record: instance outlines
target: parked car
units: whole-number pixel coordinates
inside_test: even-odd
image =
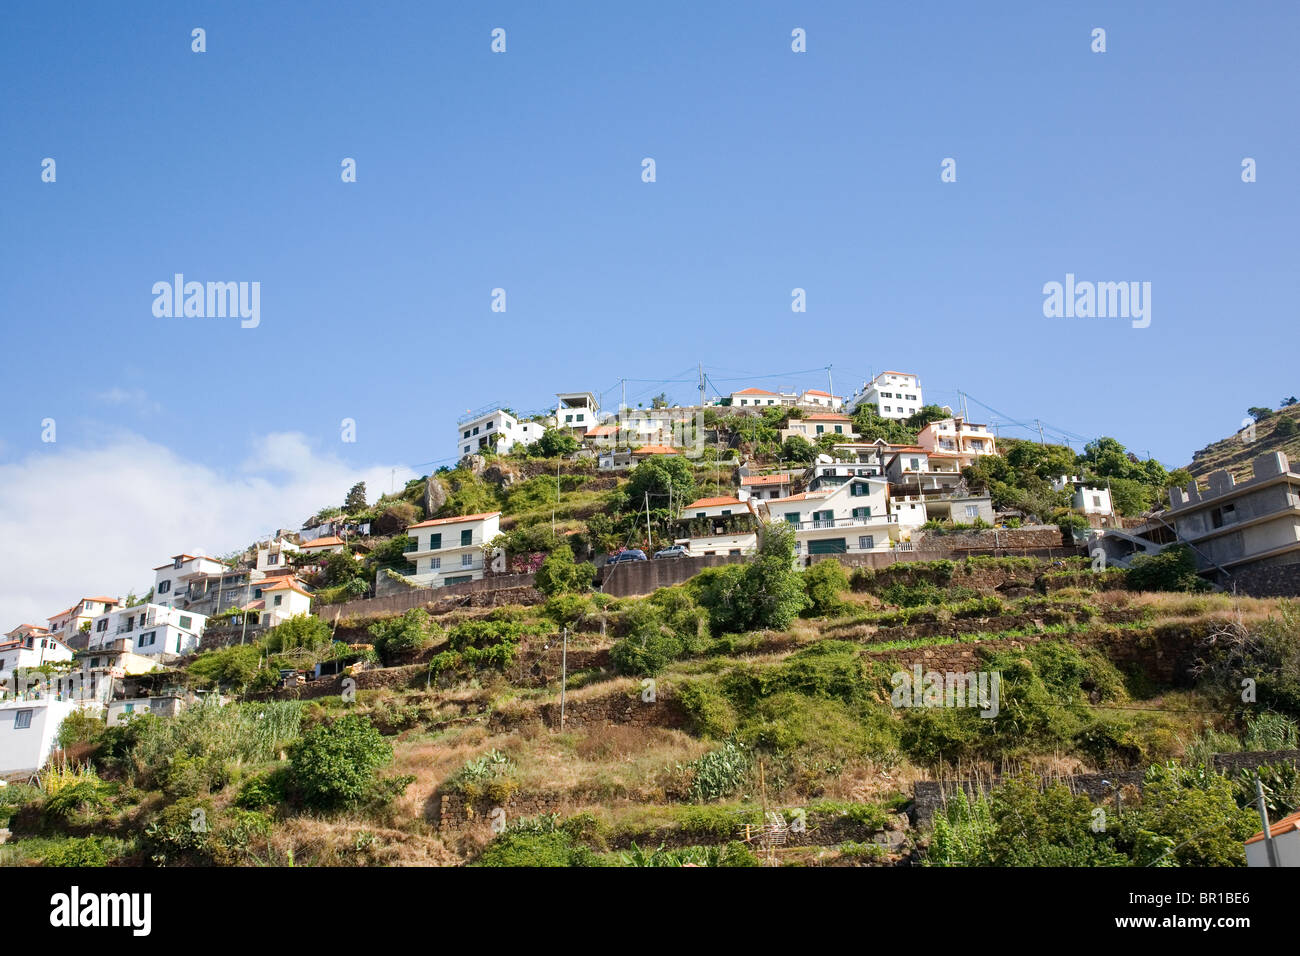
[[[681,545],[673,545],[658,551],[654,555],[654,559],[675,558],[680,558],[689,556],[685,546]]]
[[[646,561],[647,558],[643,550],[638,549],[628,549],[611,556],[606,563],[611,564],[615,564],[627,562],[642,561]]]

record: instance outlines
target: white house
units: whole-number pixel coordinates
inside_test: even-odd
[[[258,612],[258,623],[265,626],[275,626],[295,616],[310,614],[312,597],[297,581],[288,576],[281,576],[252,583],[253,599],[244,609]]]
[[[485,572],[484,547],[498,535],[501,511],[429,520],[409,526],[406,533],[415,540],[415,547],[406,554],[406,559],[416,566],[416,573],[410,577],[421,585],[435,587],[482,579]]]
[[[802,392],[798,398],[798,405],[813,405],[823,407],[831,411],[840,411],[844,405],[843,397],[835,396],[826,391],[815,389],[810,389]]]
[[[298,548],[300,552],[323,560],[326,555],[343,551],[347,544],[341,537],[334,535],[326,535],[314,539],[305,543]]]
[[[584,436],[587,430],[599,425],[599,404],[595,394],[588,392],[576,392],[572,393],[557,393],[556,428],[572,431]]]
[[[71,607],[62,611],[48,619],[50,633],[63,640],[69,640],[80,631],[83,625],[92,621],[96,616],[105,612],[119,603],[116,599],[101,596],[83,598]]]
[[[1062,476],[1053,480],[1052,485],[1055,491],[1070,490],[1072,507],[1082,511],[1086,514],[1113,515],[1113,510],[1109,488],[1090,486],[1082,476]]]
[[[196,650],[207,620],[207,616],[159,604],[152,603],[116,609],[96,618],[88,641],[87,654],[102,650],[119,649],[152,658],[187,654]]]
[[[891,495],[889,499],[889,512],[890,520],[896,523],[901,535],[924,524],[928,519],[926,501],[921,495]]]
[[[182,606],[190,599],[190,587],[193,582],[213,576],[219,577],[229,569],[219,561],[201,554],[183,553],[172,557],[168,563],[155,568],[154,603],[167,607]]]
[[[753,554],[757,548],[758,517],[755,502],[736,497],[717,496],[698,499],[682,508],[680,517],[683,527],[695,532],[687,537],[676,538],[674,543],[686,547],[691,556],[722,554]]]
[[[0,701],[0,777],[24,777],[34,773],[44,766],[54,748],[59,728],[65,718],[81,706],[77,701],[44,697],[39,699],[27,700],[17,699]]]
[[[864,404],[874,405],[880,417],[890,419],[905,419],[919,411],[924,405],[919,379],[915,374],[892,371],[886,371],[867,382],[851,397],[848,408],[851,412]]]
[[[752,513],[751,506],[748,502],[735,497],[727,496],[718,496],[698,499],[682,508],[681,515],[683,519],[723,517],[744,514],[748,515]]]
[[[880,478],[852,476],[839,486],[761,502],[772,520],[786,522],[794,528],[796,536],[796,556],[887,549],[898,534],[897,525],[891,522],[887,496],[888,482]]]
[[[37,667],[43,664],[64,661],[71,661],[74,656],[74,651],[63,642],[49,634],[31,633],[24,637],[8,638],[0,642],[0,683],[8,683],[16,670]]]
[[[798,395],[794,393],[783,393],[754,388],[747,388],[730,394],[732,407],[762,407],[791,406],[797,403]]]
[[[1300,866],[1300,812],[1296,812],[1270,823],[1269,829],[1277,855],[1279,866],[1292,867]],[[1265,867],[1270,866],[1264,832],[1261,830],[1244,842],[1247,867]]]
[[[270,540],[258,543],[256,549],[256,569],[266,574],[278,572],[289,564],[291,555],[298,553],[301,549],[297,542],[287,535],[278,535]]]
[[[460,456],[472,454],[484,450],[493,450],[499,454],[506,454],[519,445],[531,444],[541,438],[544,431],[543,424],[531,421],[521,421],[510,413],[500,408],[469,413],[457,421],[457,449]]]

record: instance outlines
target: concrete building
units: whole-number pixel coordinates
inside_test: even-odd
[[[753,499],[757,500],[787,497],[793,493],[794,477],[790,472],[768,475],[743,475],[740,479],[739,497],[743,500]]]
[[[739,408],[760,408],[786,406],[792,406],[798,403],[798,393],[784,393],[755,388],[747,388],[731,393],[731,406]]]
[[[808,389],[799,394],[797,402],[800,405],[809,405],[821,407],[836,413],[844,408],[844,398],[833,395],[829,392],[817,389]]]
[[[457,420],[457,452],[461,457],[490,449],[499,454],[507,454],[517,446],[532,444],[542,437],[545,427],[536,421],[522,421],[503,409],[495,406],[468,413]]]
[[[1071,507],[1086,514],[1093,514],[1107,516],[1114,515],[1109,488],[1090,485],[1082,476],[1062,476],[1053,479],[1052,486],[1055,491],[1069,491],[1071,495]]]
[[[268,540],[258,543],[256,549],[256,558],[255,569],[265,574],[275,574],[284,570],[290,563],[292,555],[297,554],[301,549],[297,542],[289,535],[280,534]]]
[[[1255,458],[1252,478],[1237,485],[1229,472],[1221,470],[1208,474],[1206,489],[1194,482],[1185,489],[1171,488],[1171,506],[1162,518],[1176,530],[1178,540],[1191,545],[1201,571],[1233,571],[1240,568],[1300,563],[1300,474],[1293,470],[1285,453],[1277,452]]]
[[[868,382],[864,382],[862,386],[849,400],[848,409],[851,413],[865,403],[874,406],[881,417],[889,419],[906,419],[920,410],[924,406],[923,393],[917,375],[886,370]]]
[[[16,672],[54,662],[72,661],[74,653],[68,645],[47,633],[29,633],[25,636],[7,637],[0,641],[0,683],[8,685]]]
[[[580,436],[585,435],[588,429],[596,427],[600,424],[598,398],[591,392],[575,392],[573,393],[557,393],[556,427],[563,430],[571,431]]]
[[[179,694],[166,694],[157,696],[134,698],[130,700],[111,700],[106,705],[106,723],[110,726],[127,723],[132,717],[148,714],[161,717],[175,717],[185,709],[188,702],[186,698]]]
[[[416,566],[416,573],[409,577],[423,586],[436,587],[482,579],[486,570],[484,548],[498,535],[501,512],[493,512],[428,520],[408,527],[408,535],[414,539],[414,547],[406,553],[406,559]]]
[[[257,613],[257,624],[262,627],[270,627],[278,625],[292,617],[310,614],[312,600],[311,594],[295,579],[285,576],[263,580],[253,585],[253,600],[243,609]]]

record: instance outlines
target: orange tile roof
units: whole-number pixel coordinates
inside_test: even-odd
[[[801,420],[816,421],[828,421],[847,422],[852,421],[850,416],[839,413],[826,412],[822,413],[814,413],[805,413]]]
[[[633,455],[676,455],[681,452],[677,449],[669,446],[657,445],[645,445],[634,450]]]
[[[725,497],[718,497],[702,498],[688,505],[684,506],[686,509],[714,507],[725,505],[744,505],[745,503],[736,498],[723,496]]]
[[[746,476],[741,478],[741,486],[748,486],[782,484],[790,483],[793,479],[788,475],[755,475],[753,476]]]
[[[1272,836],[1277,837],[1293,830],[1300,830],[1300,810],[1271,823],[1269,829]],[[1264,834],[1262,830],[1245,841],[1247,845],[1264,840]]]
[[[331,535],[319,537],[300,546],[303,549],[324,547],[328,547],[345,544],[344,540],[336,536]]]
[[[776,395],[778,393],[756,388],[746,388],[746,389],[732,393],[738,395]]]
[[[408,526],[408,530],[448,524],[459,523],[480,520],[501,515],[500,511],[482,513],[429,520]]]
[[[92,601],[105,602],[111,604],[117,604],[119,600],[109,597],[100,596],[96,597],[82,598],[83,602],[87,600]]]
[[[259,600],[246,604],[240,609],[244,611],[257,610],[265,610],[265,600]]]
[[[602,437],[615,434],[617,431],[617,426],[611,425],[603,425],[588,429],[586,433],[588,437]]]
[[[807,500],[826,498],[828,493],[824,492],[805,492],[782,498],[768,500],[768,505],[778,503]]]
[[[822,390],[814,389],[810,389],[803,392],[806,394],[816,395],[835,398],[831,393]]]

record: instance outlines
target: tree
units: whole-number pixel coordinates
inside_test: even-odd
[[[585,590],[590,587],[595,573],[595,567],[589,563],[575,563],[573,549],[567,544],[562,544],[553,550],[542,563],[535,575],[535,588],[548,597],[567,592]]]
[[[1249,407],[1248,414],[1257,422],[1274,414],[1274,410],[1267,407]]]
[[[706,569],[689,582],[689,587],[700,605],[708,611],[711,625],[717,633],[735,633],[758,629],[785,629],[807,604],[802,577],[794,568],[794,531],[785,523],[772,523],[764,526],[759,552],[752,563]]]
[[[1128,477],[1133,468],[1133,462],[1123,444],[1111,437],[1103,436],[1085,445],[1083,459],[1091,466],[1091,470],[1098,476],[1116,478]]]
[[[372,792],[377,781],[376,770],[393,759],[392,748],[366,717],[350,713],[327,725],[320,725],[306,732],[290,751],[290,770],[293,782],[307,804],[322,809],[334,809],[356,805]]]
[[[348,492],[343,507],[345,513],[352,514],[363,511],[368,507],[365,482],[357,482]]]
[[[820,450],[801,435],[790,435],[785,440],[781,447],[780,457],[784,460],[805,464],[809,464],[813,462]]]
[[[329,625],[321,618],[308,614],[301,614],[292,617],[268,630],[263,638],[263,644],[270,653],[281,653],[300,648],[312,650],[329,642],[331,634]]]
[[[1299,401],[1295,395],[1283,399],[1280,403],[1281,407],[1290,407],[1296,405]]]
[[[1208,590],[1210,585],[1196,574],[1196,563],[1192,551],[1186,545],[1175,545],[1155,555],[1140,555],[1134,558],[1131,566],[1126,572],[1126,584],[1131,591],[1185,591],[1196,592]]]
[[[652,398],[652,408],[657,409],[667,408],[670,402],[669,398],[665,392],[662,392]]]
[[[574,453],[579,449],[580,445],[576,438],[565,432],[555,429],[544,429],[542,437],[528,447],[527,451],[531,456],[550,458],[558,457]]]
[[[918,431],[931,422],[941,420],[950,417],[950,413],[939,405],[926,404],[906,420],[906,427]]]
[[[376,650],[386,663],[402,656],[427,647],[432,641],[431,632],[436,628],[429,614],[423,608],[412,608],[400,616],[377,621],[368,628]]]
[[[1285,438],[1289,438],[1294,436],[1300,432],[1300,426],[1294,418],[1288,417],[1281,417],[1275,426],[1274,433],[1280,437]]]
[[[695,500],[697,492],[693,467],[683,456],[656,455],[643,460],[630,473],[625,492],[625,510],[635,511],[644,507],[647,493],[652,508],[666,509],[668,505],[670,488],[673,502],[688,503]]]
[[[257,676],[261,661],[261,650],[254,645],[235,645],[202,653],[191,661],[186,668],[189,674],[203,686],[220,685],[236,688],[241,688],[253,682]]]
[[[1114,478],[1109,481],[1112,505],[1124,516],[1133,517],[1148,511],[1156,505],[1158,485],[1147,484],[1134,479]]]

